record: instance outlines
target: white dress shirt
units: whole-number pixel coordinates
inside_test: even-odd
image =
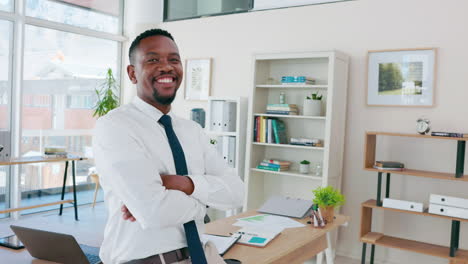
[[[108,215],[100,256],[104,263],[109,264],[121,263],[181,248],[187,247],[183,224],[191,220],[196,220],[200,234],[204,231],[203,219],[206,213],[206,205],[219,209],[227,209],[241,207],[244,195],[244,185],[234,169],[229,168],[211,144],[200,126],[195,122],[179,118],[170,113],[174,130],[183,148],[190,177],[194,185],[194,193],[189,196],[179,190],[168,190],[163,186],[160,175],[169,174],[176,174],[172,153],[164,128],[157,120],[164,114],[136,96],[132,103],[120,107],[99,118],[96,124],[93,145],[96,165],[104,192]],[[136,220],[136,222],[127,221],[122,218],[121,206],[125,204]]]

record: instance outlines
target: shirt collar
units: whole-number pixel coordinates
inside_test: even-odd
[[[140,98],[137,96],[135,96],[132,103],[141,111],[148,116],[158,122],[160,118],[164,115],[160,110],[144,101]],[[172,120],[175,117],[171,109],[167,115],[171,116]]]

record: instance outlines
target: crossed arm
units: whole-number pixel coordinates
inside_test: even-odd
[[[183,192],[187,195],[191,195],[193,193],[194,189],[194,185],[190,177],[183,176],[177,175],[160,175],[161,177],[163,186],[170,190],[178,190]],[[136,221],[136,219],[131,213],[125,205],[121,206],[121,210],[123,214],[122,216],[124,220],[128,220],[132,222]]]

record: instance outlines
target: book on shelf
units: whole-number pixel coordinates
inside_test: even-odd
[[[376,161],[375,164],[375,166],[385,168],[404,168],[404,164],[400,162],[394,161]]]
[[[261,162],[276,164],[281,165],[287,165],[287,166],[291,165],[291,162],[290,161],[286,161],[271,159],[265,159]]]
[[[286,130],[285,125],[283,121],[272,118],[268,118],[263,116],[256,116],[254,124],[254,142],[277,144],[286,143]]]
[[[276,171],[278,172],[285,171],[289,170],[289,167],[285,169],[281,168],[276,168],[268,166],[259,165],[258,164],[257,169],[259,169],[271,171]]]
[[[446,132],[439,132],[433,131],[435,132],[431,132],[431,136],[449,137],[464,138],[468,138],[468,133],[464,133]]]
[[[323,147],[323,145],[322,140],[313,138],[312,139],[304,138],[290,138],[290,144],[293,145],[308,146],[319,147]]]
[[[44,154],[43,157],[46,158],[67,158],[68,156],[68,154],[64,153],[66,154]]]
[[[265,166],[273,168],[278,168],[285,169],[289,168],[289,165],[283,165],[271,163],[265,162],[261,162],[260,164],[261,166]]]
[[[290,111],[274,110],[268,110],[267,109],[266,114],[279,115],[298,115],[298,112],[296,111]]]
[[[381,170],[385,170],[398,171],[403,171],[404,168],[395,168],[385,167],[381,167],[374,165],[373,168]]]

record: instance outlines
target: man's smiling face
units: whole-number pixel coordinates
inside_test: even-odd
[[[174,99],[177,91],[182,81],[183,75],[183,70],[178,48],[174,41],[165,36],[152,36],[141,40],[135,53],[135,62],[133,66],[133,74],[130,75],[132,82],[137,85],[137,92],[139,97],[146,102],[155,105],[170,105]]]

